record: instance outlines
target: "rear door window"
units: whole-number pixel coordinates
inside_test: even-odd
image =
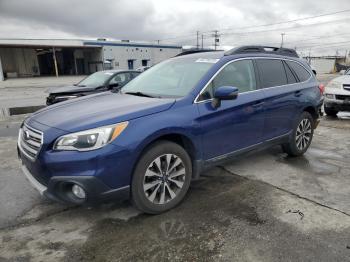
[[[290,84],[297,83],[298,81],[289,67],[285,62],[284,65],[287,77],[288,84]]]
[[[286,62],[289,66],[296,74],[299,79],[300,82],[303,82],[309,79],[311,75],[310,74],[303,66],[296,62],[290,61],[286,61]]]
[[[288,83],[286,74],[282,61],[277,59],[257,59],[256,61],[259,71],[261,84],[263,88],[286,85]]]

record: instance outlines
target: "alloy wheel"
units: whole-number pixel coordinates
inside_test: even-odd
[[[296,131],[296,145],[299,151],[300,150],[301,151],[305,149],[309,144],[311,140],[312,132],[312,127],[311,122],[309,119],[305,118],[299,123],[297,130]]]
[[[154,159],[148,167],[145,173],[143,182],[143,186],[144,192],[146,196],[149,201],[155,204],[164,204],[174,199],[178,194],[181,190],[185,182],[186,172],[184,164],[180,157],[174,154],[164,154]]]

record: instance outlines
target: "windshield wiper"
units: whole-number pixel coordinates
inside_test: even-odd
[[[126,92],[123,94],[128,94],[138,96],[146,97],[155,98],[155,96],[150,95],[139,91],[137,92]]]

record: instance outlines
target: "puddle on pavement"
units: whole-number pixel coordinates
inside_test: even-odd
[[[0,118],[3,118],[11,116],[26,114],[33,113],[45,107],[44,105],[40,105],[38,106],[31,106],[19,107],[5,108],[1,108],[0,111]]]

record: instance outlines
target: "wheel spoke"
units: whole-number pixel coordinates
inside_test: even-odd
[[[174,172],[169,175],[169,178],[173,178],[183,175],[185,175],[185,168],[183,168],[179,170]]]
[[[180,158],[177,158],[174,163],[168,171],[170,173],[178,166],[181,164],[182,164],[182,162]]]
[[[308,122],[307,120],[306,125],[305,131],[308,130],[312,129],[311,128],[311,125],[309,120]]]
[[[166,154],[166,170],[169,171],[171,162],[172,155],[170,154]]]
[[[299,134],[301,134],[301,124],[300,124],[297,129],[296,133]]]
[[[159,204],[164,204],[165,202],[165,184],[163,183],[161,187],[161,193],[160,197]]]
[[[155,159],[153,163],[155,163],[157,168],[158,168],[158,172],[161,173],[162,173],[161,162],[161,161],[160,157],[159,157]]]
[[[302,139],[299,139],[299,141],[297,141],[297,145],[298,149],[301,149],[300,144],[301,146]]]
[[[170,178],[169,177],[169,181],[175,184],[178,188],[182,188],[182,187],[184,183],[185,182],[180,181]]]
[[[146,171],[146,172],[145,176],[148,177],[160,177],[161,179],[162,175],[153,171],[149,169]]]
[[[161,184],[159,183],[157,187],[156,187],[152,193],[148,198],[151,202],[154,202],[154,200],[158,191],[159,188]]]
[[[305,118],[303,121],[303,129],[304,131],[307,123],[307,120]]]
[[[176,197],[176,195],[174,191],[172,190],[168,184],[165,184],[171,198],[172,199]]]
[[[146,184],[144,184],[143,188],[144,186],[144,191],[146,191],[160,184],[162,182],[159,180],[154,181]]]

